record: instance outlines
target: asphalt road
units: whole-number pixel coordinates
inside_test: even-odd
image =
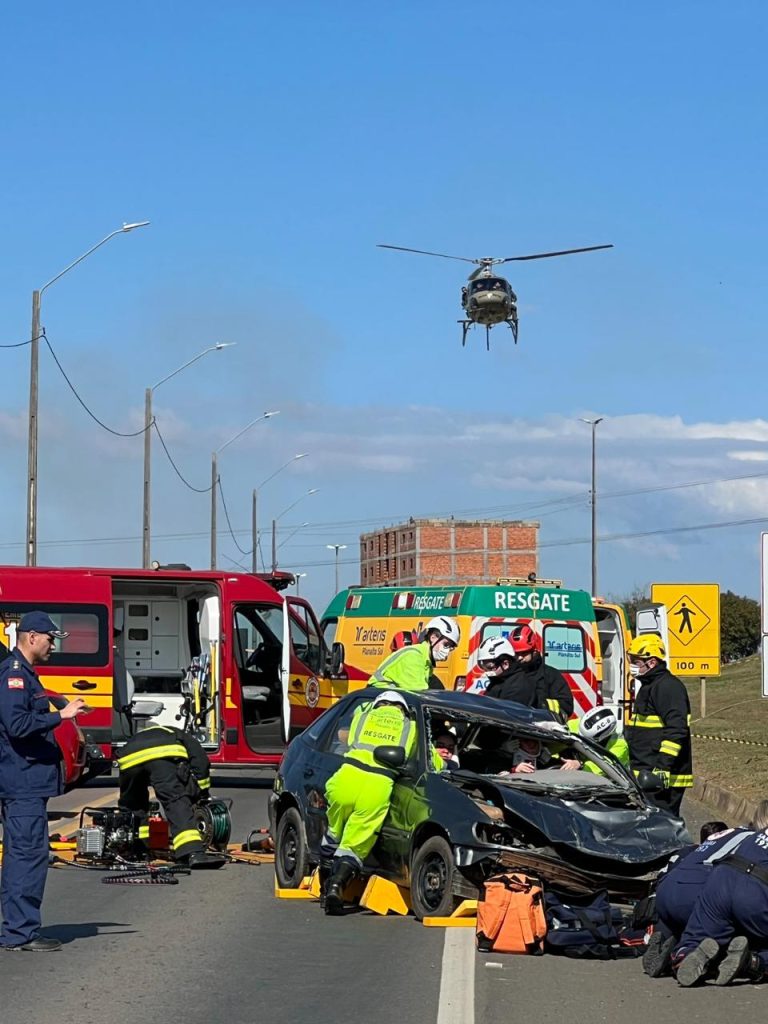
[[[272,866],[235,864],[218,871],[182,877],[178,886],[106,886],[98,874],[67,867],[50,871],[44,907],[45,933],[62,939],[64,948],[55,954],[0,953],[0,1019],[11,1024],[28,1020],[37,1024],[122,1024],[134,1020],[187,1024],[253,1024],[263,1019],[298,1024],[403,1024],[506,1023],[511,1019],[556,1024],[621,1020],[622,1024],[664,1024],[693,1016],[702,1024],[719,1024],[723,1015],[757,1014],[766,992],[755,986],[682,990],[671,980],[649,981],[637,962],[577,962],[548,956],[539,958],[477,954],[471,929],[426,929],[409,919],[355,913],[339,919],[326,919],[315,903],[274,899]],[[216,776],[215,794],[234,798],[234,840],[243,840],[250,829],[266,824],[266,800],[271,777]],[[107,780],[51,804],[52,830],[76,828],[75,809],[85,803],[110,803],[114,792]],[[684,805],[692,833],[711,814],[691,803]]]

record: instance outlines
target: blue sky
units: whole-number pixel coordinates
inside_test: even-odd
[[[759,524],[692,532],[688,527],[768,516],[766,296],[765,4],[757,3],[510,2],[490,11],[452,2],[227,4],[7,5],[0,16],[2,101],[0,342],[28,338],[31,292],[123,221],[151,219],[151,227],[117,237],[45,293],[42,319],[53,346],[88,405],[115,429],[140,428],[144,388],[218,339],[238,342],[183,373],[155,392],[157,421],[185,477],[200,488],[208,485],[211,451],[266,408],[282,411],[221,454],[221,481],[239,544],[248,550],[251,489],[298,451],[310,454],[264,487],[259,504],[263,525],[315,486],[280,522],[281,563],[306,574],[302,588],[321,609],[334,586],[330,543],[345,543],[341,582],[356,582],[358,532],[412,515],[472,514],[541,520],[542,572],[581,587],[589,583],[589,430],[578,417],[599,415],[599,486],[601,547],[600,589],[616,595],[653,580],[710,581],[757,597]],[[142,439],[115,439],[86,419],[45,351],[41,352],[40,562],[136,565],[140,552]],[[497,328],[489,355],[479,333],[462,350],[457,320],[464,264],[375,249],[377,241],[472,256],[507,255],[612,242],[608,252],[510,266],[521,309],[520,345]],[[3,561],[24,558],[28,349],[0,350],[6,384],[0,428],[6,489],[0,516]],[[153,556],[205,566],[210,502],[181,484],[154,444]],[[221,533],[221,563],[241,557],[232,539]]]

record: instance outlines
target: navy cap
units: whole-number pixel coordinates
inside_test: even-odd
[[[17,632],[33,632],[50,635],[60,639],[67,637],[69,633],[60,630],[57,625],[47,613],[38,610],[26,613],[22,618],[17,628]]]

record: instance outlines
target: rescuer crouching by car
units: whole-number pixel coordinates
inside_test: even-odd
[[[376,696],[371,704],[363,705],[353,715],[343,764],[326,783],[327,829],[323,841],[325,868],[323,874],[327,874],[327,861],[331,859],[330,875],[324,887],[324,908],[326,914],[336,916],[343,912],[343,892],[358,875],[377,838],[389,810],[392,791],[398,771],[413,754],[417,739],[416,723],[411,719],[407,702],[400,691],[389,689]],[[443,759],[432,750],[433,765],[438,772],[444,767]],[[388,763],[383,759],[387,752],[398,751]]]
[[[188,733],[174,727],[154,726],[132,736],[120,750],[118,760],[120,793],[119,806],[140,816],[139,838],[149,840],[149,786],[152,786],[168,820],[173,855],[175,860],[194,869],[219,868],[227,861],[222,855],[207,853],[193,811],[194,806],[209,799],[210,783],[210,762],[200,743]]]

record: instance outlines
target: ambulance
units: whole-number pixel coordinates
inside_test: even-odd
[[[397,644],[400,633],[420,632],[432,616],[445,615],[455,618],[461,630],[461,642],[446,662],[436,666],[435,674],[447,689],[469,690],[482,674],[477,663],[477,651],[482,641],[494,635],[507,636],[516,625],[528,624],[539,636],[546,663],[563,673],[574,695],[575,712],[580,716],[595,705],[609,706],[621,723],[631,708],[632,688],[626,651],[631,637],[624,610],[580,590],[565,589],[559,580],[504,578],[495,584],[460,587],[376,588],[352,587],[336,595],[320,622],[326,641],[343,665],[351,689],[361,687]],[[659,632],[660,606],[649,604],[638,617],[637,632]]]
[[[346,682],[329,679],[329,657],[313,610],[306,600],[279,592],[295,580],[289,572],[266,576],[220,571],[197,571],[181,566],[154,569],[64,568],[0,566],[0,656],[15,646],[17,624],[24,613],[35,608],[48,612],[69,636],[57,641],[55,654],[38,671],[46,690],[70,698],[81,695],[92,710],[77,719],[89,743],[99,745],[107,759],[137,729],[158,724],[186,728],[201,740],[214,764],[240,767],[277,765],[289,738],[304,729],[347,688]]]

